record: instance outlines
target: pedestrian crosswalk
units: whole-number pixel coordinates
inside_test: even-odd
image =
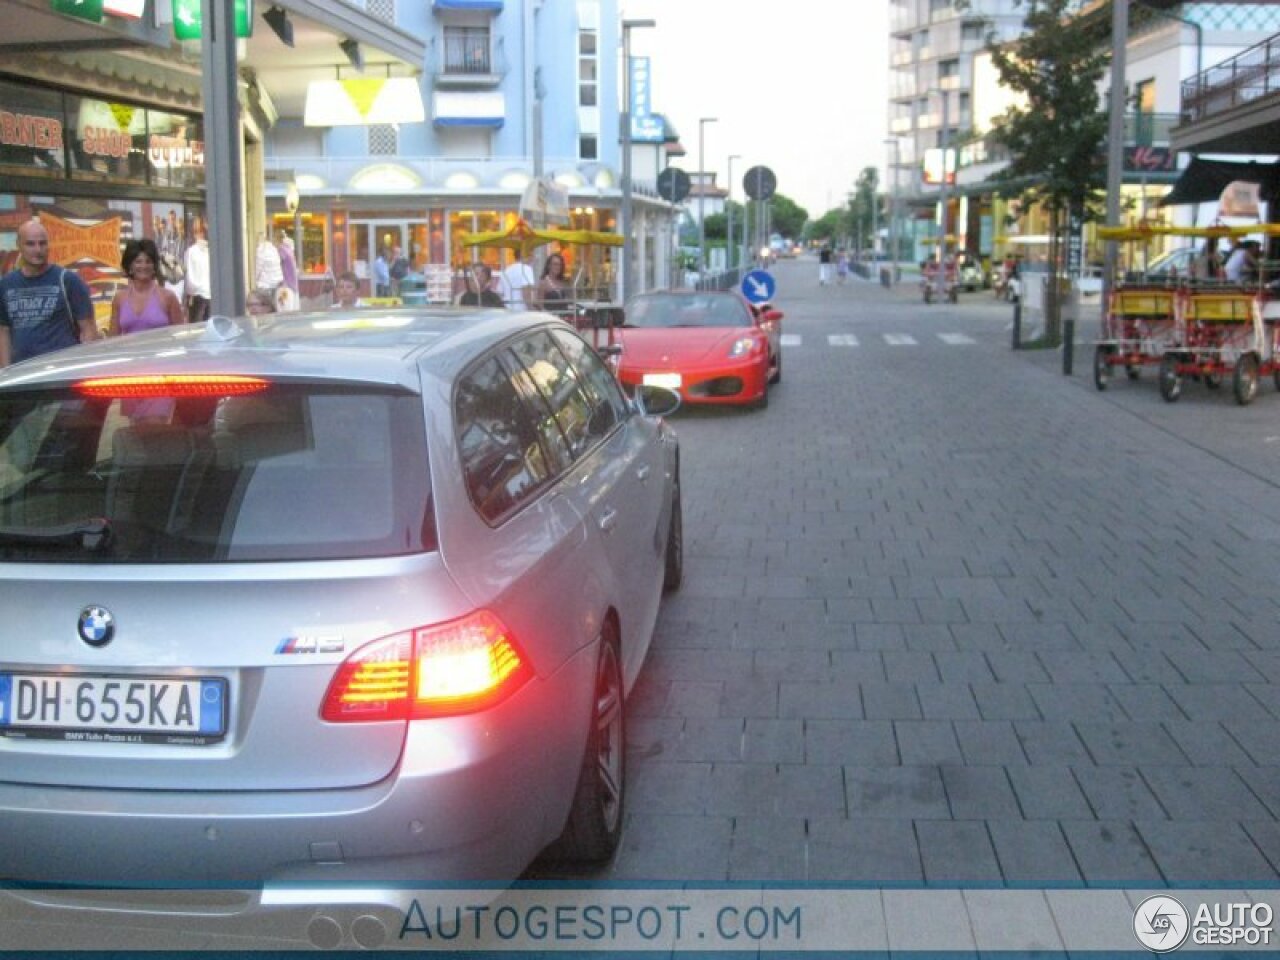
[[[916,336],[903,333],[884,333],[868,340],[878,339],[888,346],[919,346],[920,342]],[[827,334],[825,340],[830,347],[858,347],[862,345],[859,337],[853,334]],[[977,340],[969,335],[959,332],[954,333],[937,333],[936,337],[948,346],[960,346],[977,344]],[[784,334],[781,338],[781,346],[791,348],[802,347],[805,341],[803,335],[795,334]]]

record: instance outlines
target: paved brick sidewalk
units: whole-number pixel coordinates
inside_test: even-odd
[[[1168,416],[1151,383],[1121,399],[1096,393],[1083,371],[1064,379],[1058,354],[1031,357],[1008,350],[1007,311],[970,294],[959,307],[919,304],[914,286],[888,291],[868,282],[818,289],[807,261],[779,266],[786,331],[803,341],[786,356],[786,379],[764,412],[683,412],[675,418],[683,449],[687,562],[685,587],[665,603],[651,659],[631,700],[629,821],[622,851],[603,878],[632,880],[1034,885],[1273,884],[1280,866],[1280,549],[1280,502],[1259,458],[1238,465],[1211,447],[1212,421],[1184,436],[1150,418]],[[832,334],[854,334],[858,348],[828,347]],[[966,331],[970,345],[949,348],[939,337]],[[903,332],[916,346],[886,346],[891,332]]]

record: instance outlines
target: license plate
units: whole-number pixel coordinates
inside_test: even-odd
[[[220,678],[12,673],[0,673],[0,735],[91,742],[206,744],[223,738],[228,711],[226,681]]]
[[[682,379],[680,373],[649,373],[643,375],[642,385],[647,386],[656,386],[676,390],[680,388],[682,383]]]

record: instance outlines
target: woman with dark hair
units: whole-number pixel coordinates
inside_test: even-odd
[[[537,289],[537,300],[542,309],[554,312],[565,311],[569,306],[571,298],[570,282],[567,276],[564,257],[559,253],[552,253],[546,260]]]
[[[129,241],[123,254],[122,266],[128,278],[128,285],[114,296],[111,308],[109,332],[113,336],[184,323],[185,319],[179,299],[159,281],[158,274],[160,255],[154,241],[145,238]]]

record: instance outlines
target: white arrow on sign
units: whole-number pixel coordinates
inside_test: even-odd
[[[769,291],[767,284],[754,277],[748,277],[747,279],[752,288],[755,295],[763,298],[767,298]]]

